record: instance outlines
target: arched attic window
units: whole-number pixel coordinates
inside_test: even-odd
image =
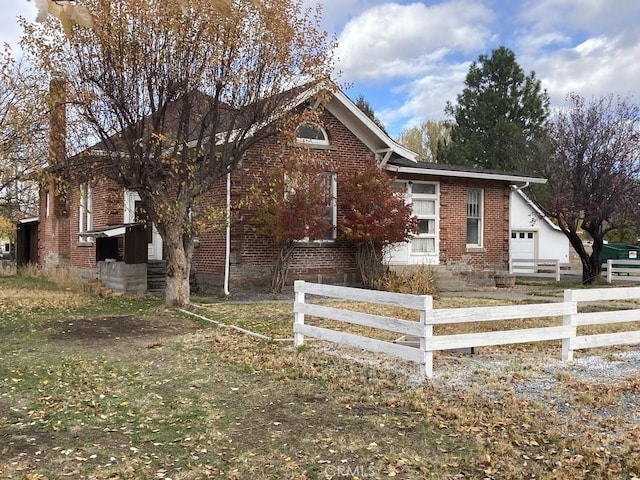
[[[299,126],[296,132],[296,140],[298,143],[316,146],[328,146],[329,142],[328,135],[323,127],[316,123],[306,122]]]

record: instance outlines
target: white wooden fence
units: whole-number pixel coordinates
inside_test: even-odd
[[[569,274],[582,275],[581,264],[560,263],[557,259],[511,259],[509,262],[509,272],[517,276],[527,277],[548,278],[555,278],[555,281],[560,281],[561,274]],[[640,260],[614,259],[609,259],[607,262],[602,264],[602,275],[606,277],[607,282],[611,284],[614,279],[614,275],[619,276],[624,275],[623,280],[633,282],[637,281],[640,282]]]
[[[556,281],[560,281],[561,263],[556,259],[511,259],[509,262],[509,272],[518,276],[523,276],[542,277],[555,278]]]
[[[636,322],[640,321],[640,309],[629,309],[612,311],[570,314],[564,317],[563,325],[571,327],[570,335],[562,340],[562,358],[566,361],[572,361],[574,350],[619,345],[631,345],[640,343],[640,331],[627,331],[612,333],[585,335],[577,335],[576,331],[579,326],[612,324],[617,323]],[[622,287],[617,288],[584,289],[576,290],[565,290],[563,301],[572,303],[621,300],[640,300],[640,287]]]
[[[427,351],[426,341],[427,336],[431,336],[432,326],[427,324],[427,313],[432,311],[432,297],[427,295],[420,296],[311,283],[296,281],[294,285],[295,294],[294,307],[294,345],[301,346],[304,342],[304,335],[361,348],[373,352],[384,353],[420,364],[422,376],[432,377],[432,351]],[[419,322],[344,310],[305,302],[305,294],[312,294],[327,297],[403,307],[419,311],[421,316]],[[420,349],[403,345],[305,324],[305,314],[363,326],[380,329],[406,335],[420,337]]]
[[[296,280],[294,307],[294,341],[296,346],[304,345],[304,335],[380,353],[384,353],[418,363],[422,378],[433,378],[433,351],[555,340],[562,340],[562,358],[566,361],[572,360],[574,351],[578,349],[624,344],[640,343],[640,331],[593,335],[577,335],[577,326],[640,321],[640,310],[631,310],[578,314],[577,309],[578,302],[628,299],[640,299],[640,288],[566,290],[564,302],[537,304],[441,309],[432,309],[432,296],[419,296],[316,284]],[[563,317],[562,325],[536,328],[433,336],[433,325],[523,319],[545,317]],[[420,321],[415,321],[386,317],[351,311],[306,302],[305,293],[326,297],[399,306],[420,311]],[[319,317],[417,337],[420,344],[418,348],[311,325],[305,324],[305,315]]]
[[[640,260],[626,260],[608,259],[606,265],[602,267],[607,269],[602,273],[606,275],[606,279],[608,283],[612,283],[614,274],[619,275],[625,274],[624,281],[640,281]]]

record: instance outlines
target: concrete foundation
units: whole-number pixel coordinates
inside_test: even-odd
[[[145,293],[147,290],[147,264],[127,264],[123,262],[101,261],[98,264],[98,279],[106,286],[115,291],[122,292],[126,294]]]

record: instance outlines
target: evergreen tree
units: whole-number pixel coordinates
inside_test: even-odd
[[[364,97],[365,96],[361,95],[356,99],[355,103],[358,108],[378,126],[383,132],[388,134],[384,125],[381,121],[376,115],[373,109]]]
[[[455,119],[450,142],[443,148],[448,163],[513,172],[532,173],[532,158],[536,155],[538,139],[544,132],[544,126],[549,114],[549,97],[532,71],[527,76],[517,62],[514,52],[502,46],[492,51],[492,56],[480,55],[478,61],[472,63],[465,81],[465,88],[457,97],[457,104],[448,103],[444,111]]]

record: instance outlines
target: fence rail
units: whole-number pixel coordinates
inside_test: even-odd
[[[563,322],[565,326],[571,326],[571,335],[563,340],[562,351],[563,360],[568,361],[573,360],[573,351],[581,349],[610,346],[617,345],[630,345],[640,343],[640,331],[628,331],[612,333],[585,335],[576,335],[577,327],[591,325],[603,325],[617,323],[640,322],[640,309],[614,311],[590,313],[578,313],[566,316]],[[565,290],[564,298],[565,302],[585,302],[623,300],[635,300],[640,299],[640,287],[621,287],[617,288],[585,289],[581,290]]]
[[[433,351],[555,340],[562,340],[562,360],[572,361],[574,350],[597,347],[640,343],[640,331],[586,335],[577,335],[578,326],[607,324],[640,321],[640,310],[631,310],[591,313],[578,313],[578,303],[587,301],[630,300],[640,299],[640,287],[629,287],[579,290],[565,290],[564,302],[536,304],[442,309],[433,309],[432,297],[427,295],[410,295],[316,284],[296,280],[294,307],[294,341],[296,346],[303,345],[305,336],[361,348],[373,352],[387,354],[418,363],[422,378],[433,378]],[[534,328],[433,336],[433,326],[437,325],[551,317],[562,317],[562,325]],[[421,320],[415,321],[346,310],[307,302],[306,294],[325,297],[404,307],[419,311]],[[394,332],[419,339],[419,348],[404,344],[390,342],[323,327],[305,324],[305,315]]]
[[[509,262],[509,272],[517,276],[525,277],[554,278],[559,282],[562,274],[582,275],[582,268],[580,264],[561,263],[556,259],[511,259]],[[614,259],[610,259],[602,265],[602,273],[608,283],[612,283],[615,276],[625,275],[624,281],[636,282],[640,282],[640,260]]]
[[[603,267],[607,271],[602,273],[606,275],[606,279],[608,283],[612,283],[614,274],[619,275],[626,274],[625,281],[640,281],[640,260],[625,260],[609,259]]]
[[[425,331],[433,327],[426,325],[426,313],[432,310],[432,297],[427,295],[421,296],[309,283],[297,280],[294,285],[295,294],[294,307],[294,345],[301,346],[304,342],[304,335],[360,348],[377,353],[384,353],[420,364],[422,376],[428,376],[432,368],[432,352],[427,352],[425,348],[416,349],[410,346],[393,343],[329,329],[305,324],[305,315],[315,316],[348,323],[424,338]],[[305,293],[340,299],[403,307],[421,312],[419,322],[344,310],[305,302]]]
[[[518,276],[527,276],[540,277],[555,278],[556,281],[560,281],[561,263],[556,259],[511,259],[509,263],[509,272]]]

